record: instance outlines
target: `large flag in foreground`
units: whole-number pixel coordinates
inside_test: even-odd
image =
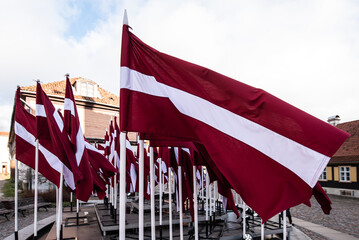
[[[308,200],[312,194],[312,189],[330,158],[347,138],[348,134],[300,110],[264,91],[247,85],[213,71],[159,52],[145,44],[129,31],[129,26],[124,24],[122,39],[120,108],[120,123],[121,131],[131,131],[178,138],[202,143],[218,169],[249,206],[253,208],[265,221],[279,212]]]

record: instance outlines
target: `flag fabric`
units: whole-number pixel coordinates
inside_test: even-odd
[[[129,31],[129,26],[124,24],[122,36],[120,108],[120,121],[121,131],[139,132],[197,142],[203,144],[218,170],[241,196],[245,202],[261,216],[264,221],[282,211],[306,201],[311,197],[313,188],[330,158],[347,138],[348,134],[300,110],[264,91],[250,86],[205,68],[162,53],[148,46]]]
[[[111,117],[109,128],[109,142],[108,155],[108,159],[112,165],[114,165],[115,149],[115,132],[113,126],[113,121]]]
[[[67,168],[64,168],[63,171],[64,178],[68,184],[68,182],[74,182],[76,188],[78,183],[84,179],[84,176],[77,166],[76,161],[75,155],[73,151],[67,134],[64,130],[64,126],[63,119],[59,112],[55,108],[48,97],[44,92],[41,87],[40,83],[38,81],[37,85],[36,96],[36,136],[39,140],[39,143],[49,149],[51,145],[55,155],[62,161]],[[68,168],[71,172],[67,172]],[[73,177],[73,180],[69,179]]]
[[[36,136],[36,117],[31,114],[24,109],[20,100],[20,88],[18,88],[16,93],[15,112],[15,127],[14,125],[15,133],[16,158],[23,163],[34,169],[35,167]],[[72,173],[68,167],[56,156],[53,149],[51,145],[44,146],[40,144],[39,145],[38,171],[47,179],[59,187],[60,183],[60,174],[62,167],[64,170],[65,180],[67,184],[71,189],[75,189],[75,185]]]
[[[150,184],[149,180],[150,174],[150,164],[149,155],[147,152],[146,148],[144,148],[144,164],[143,162],[144,168],[143,167],[144,171],[144,195],[145,199],[150,200]],[[139,147],[141,146],[138,143],[137,148],[137,153],[138,155],[140,151]],[[135,166],[137,171],[139,174],[139,168],[138,164],[136,165]],[[138,156],[139,159],[139,154]],[[141,140],[141,137],[140,138]]]
[[[87,202],[92,192],[92,187],[94,182],[93,176],[86,147],[85,140],[80,123],[75,101],[73,93],[71,84],[67,75],[66,80],[66,87],[64,105],[64,131],[68,134],[75,157],[77,166],[83,175],[83,179],[77,184],[76,190],[76,194],[77,198],[83,201]]]
[[[115,150],[115,154],[117,161],[117,166],[116,166],[119,172],[120,172],[120,160],[121,162],[120,155],[120,133],[119,128],[117,122],[117,118],[115,115],[114,122],[114,130]],[[127,148],[126,151],[126,172],[125,170],[126,178],[126,191],[127,193],[131,192],[131,184],[130,171],[130,167],[131,167],[129,162],[130,160],[128,159]],[[120,182],[120,177],[116,180],[119,182]]]
[[[110,150],[110,145],[108,132],[106,128],[105,138],[104,136],[105,143],[105,147],[104,156],[107,157],[108,157],[110,151],[109,148]]]
[[[101,152],[101,151],[89,143],[85,141],[88,156],[91,164],[93,168],[94,168],[96,172],[103,176],[104,180],[109,184],[109,178],[113,176],[114,176],[114,174],[118,172],[114,167]]]
[[[126,167],[129,175],[130,181],[130,192],[138,192],[139,189],[138,188],[137,180],[138,172],[136,165],[138,165],[138,162],[132,149],[132,147],[127,135],[126,136]]]
[[[315,198],[320,205],[322,209],[322,210],[325,214],[329,215],[332,208],[331,205],[332,203],[328,196],[319,183],[318,181],[317,183],[313,189],[313,191],[312,193]],[[303,202],[308,206],[311,207],[311,204],[309,199],[307,202]]]

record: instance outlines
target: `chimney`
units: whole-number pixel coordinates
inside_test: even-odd
[[[334,126],[335,126],[339,123],[340,119],[340,116],[339,115],[336,115],[328,117],[328,123]]]

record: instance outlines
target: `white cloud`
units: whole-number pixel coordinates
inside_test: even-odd
[[[0,40],[0,81],[1,85],[0,98],[2,106],[12,104],[16,85],[33,85],[32,79],[39,79],[44,82],[60,81],[67,72],[74,76],[88,77],[114,93],[119,92],[119,58],[123,12],[124,8],[128,10],[129,21],[134,33],[146,43],[159,50],[209,68],[253,86],[261,88],[323,120],[330,115],[339,114],[344,121],[358,119],[356,104],[359,100],[358,90],[359,62],[359,3],[352,1],[239,1],[231,0],[218,2],[213,0],[203,1],[166,1],[162,0],[140,1],[87,1],[98,6],[102,16],[83,38],[73,38],[66,36],[73,20],[86,9],[81,9],[70,0],[66,1],[47,0],[19,1],[6,0],[0,2],[0,29],[2,33]],[[2,112],[0,119],[8,119]]]
[[[10,122],[12,114],[13,108],[13,106],[9,105],[3,105],[1,106],[0,107],[0,111],[1,115],[0,120],[0,131],[9,132],[10,130]]]

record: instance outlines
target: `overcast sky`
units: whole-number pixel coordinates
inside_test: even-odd
[[[275,1],[203,0],[194,1],[180,0],[176,1],[160,0],[139,1],[103,0],[0,0],[0,131],[8,131],[16,85],[26,86],[35,84],[32,79],[39,79],[44,83],[63,80],[66,73],[70,73],[70,77],[83,77],[91,79],[107,90],[119,94],[119,62],[123,13],[127,9],[130,24],[134,33],[146,43],[160,51],[206,67],[255,87],[260,88],[325,121],[329,116],[339,114],[343,122],[359,119],[359,1],[304,0],[296,1]]]

